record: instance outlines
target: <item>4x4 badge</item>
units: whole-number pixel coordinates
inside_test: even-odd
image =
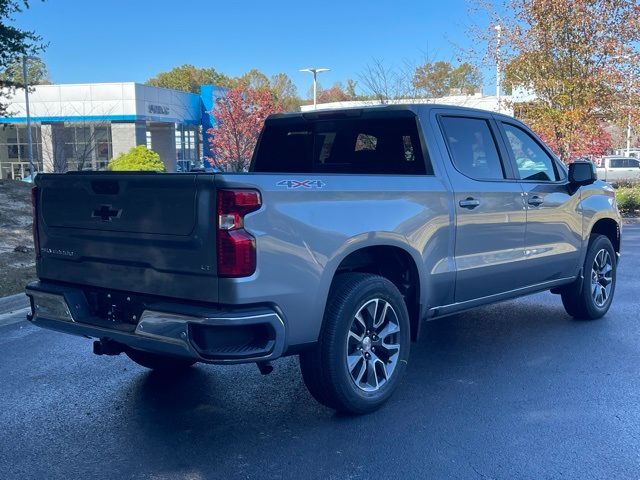
[[[321,180],[316,180],[309,179],[305,180],[283,180],[279,181],[276,185],[281,187],[285,187],[288,189],[300,189],[298,188],[311,189],[315,188],[319,189],[324,188],[326,184]]]

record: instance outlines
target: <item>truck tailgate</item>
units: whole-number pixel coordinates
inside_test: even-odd
[[[36,183],[39,189],[38,208],[38,221],[41,253],[38,263],[39,278],[126,291],[180,298],[186,300],[217,301],[216,253],[215,242],[215,192],[213,175],[97,172],[56,175],[38,175]]]

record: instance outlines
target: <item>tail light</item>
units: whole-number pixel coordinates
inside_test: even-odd
[[[36,258],[40,258],[40,243],[38,227],[38,213],[39,189],[36,185],[31,190],[32,214],[33,219],[32,226],[33,237],[35,254],[36,254]]]
[[[256,268],[256,251],[255,238],[244,230],[244,216],[249,213],[258,210],[261,205],[260,193],[255,190],[218,190],[217,195],[217,265],[218,277],[243,277],[252,275]]]

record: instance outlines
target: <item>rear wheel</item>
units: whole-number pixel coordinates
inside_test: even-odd
[[[340,274],[334,281],[326,307],[322,333],[318,344],[312,349],[300,355],[300,362],[303,378],[310,392],[320,403],[343,412],[361,414],[376,410],[386,402],[397,387],[405,369],[409,355],[410,335],[410,326],[407,309],[403,297],[393,283],[381,276],[361,273]]]
[[[583,270],[584,278],[581,289],[569,287],[561,294],[563,304],[568,314],[578,319],[598,319],[607,313],[612,301],[615,289],[617,264],[615,251],[610,241],[605,235],[593,234],[590,239]]]
[[[177,373],[190,367],[196,362],[192,360],[183,359],[175,357],[166,356],[154,353],[128,348],[125,352],[128,357],[136,363],[151,370],[167,373]]]

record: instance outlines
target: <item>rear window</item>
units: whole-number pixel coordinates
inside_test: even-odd
[[[267,122],[254,159],[253,172],[305,173],[410,174],[432,174],[431,169],[427,169],[420,144],[415,118],[379,118],[375,119],[355,118],[328,120],[307,120],[300,118],[293,119],[278,119]]]

